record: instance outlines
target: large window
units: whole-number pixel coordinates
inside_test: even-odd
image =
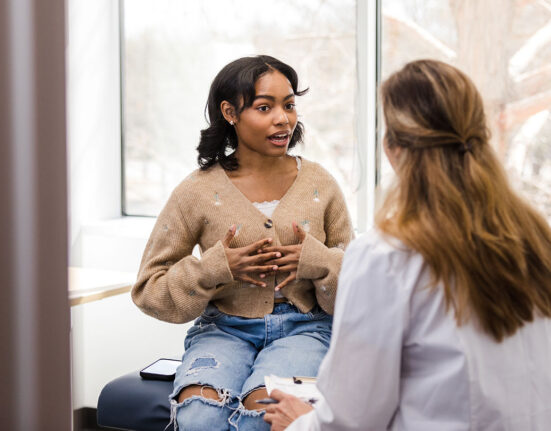
[[[421,58],[434,58],[456,65],[472,78],[482,94],[486,104],[486,111],[492,132],[492,143],[499,157],[506,167],[512,184],[551,219],[551,1],[491,0],[383,0],[382,5],[382,79],[409,61]]]
[[[219,70],[230,61],[245,55],[268,54],[287,62],[297,70],[302,88],[310,87],[308,94],[297,99],[297,108],[306,130],[305,144],[292,151],[320,163],[335,176],[346,196],[352,215],[356,215],[356,192],[358,188],[355,149],[356,57],[356,5],[354,0],[282,0],[269,2],[254,0],[214,0],[194,2],[175,0],[132,0],[124,3],[124,62],[124,167],[125,213],[135,215],[157,215],[172,189],[190,172],[197,168],[197,147],[200,129],[206,127],[204,109],[211,81]]]
[[[366,145],[375,135],[375,127],[362,127],[362,116],[371,119],[376,109],[365,104],[369,91],[358,86],[368,75],[370,88],[375,88],[377,73],[367,74],[361,60],[367,51],[370,39],[377,37],[378,48],[369,54],[381,53],[375,68],[383,79],[408,61],[421,58],[440,59],[459,67],[472,77],[484,97],[495,149],[508,171],[511,183],[551,219],[551,0],[305,0],[301,1],[215,0],[200,2],[133,0],[124,3],[124,168],[125,214],[156,215],[172,190],[196,165],[196,149],[200,130],[206,126],[203,112],[210,82],[223,65],[240,56],[264,53],[278,57],[295,67],[304,87],[310,87],[310,92],[298,100],[298,111],[306,127],[306,144],[293,151],[321,163],[336,177],[344,192],[356,225],[361,225],[365,206],[371,190],[361,189],[365,179],[366,159],[375,157],[376,147]],[[364,10],[379,14],[378,25],[367,25],[361,16]],[[384,159],[382,164],[383,186],[394,176]],[[372,168],[366,175],[378,178],[379,172]]]

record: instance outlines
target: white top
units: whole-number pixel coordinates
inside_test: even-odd
[[[271,218],[275,209],[279,203],[279,200],[275,200],[268,202],[269,201],[259,202],[252,202],[254,206],[268,218]]]
[[[271,201],[257,202],[252,202],[253,205],[267,217],[269,218],[272,216],[275,209],[279,203],[279,200],[275,200]],[[301,161],[300,157],[295,157],[295,159],[297,166],[297,171],[301,169]]]
[[[294,431],[337,431],[360,430],[454,431],[458,430],[493,431],[551,431],[551,319],[538,319],[522,328],[501,343],[497,343],[476,328],[472,322],[460,327],[456,325],[452,310],[445,312],[443,289],[427,289],[429,274],[420,255],[407,250],[396,239],[391,246],[377,231],[372,231],[350,244],[346,252],[340,277],[330,349],[320,368],[318,386],[325,399],[319,402],[313,411],[296,420],[287,430]]]

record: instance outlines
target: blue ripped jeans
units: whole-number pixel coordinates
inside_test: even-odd
[[[317,306],[310,313],[301,313],[295,306],[285,303],[275,304],[273,313],[261,318],[246,318],[224,314],[210,304],[190,329],[185,340],[185,352],[181,366],[177,370],[173,391],[171,395],[172,415],[181,431],[223,431],[228,430],[250,431],[269,430],[270,426],[263,419],[264,411],[254,411],[245,409],[242,402],[248,394],[264,385],[264,376],[272,374],[283,377],[302,376],[317,376],[319,366],[329,347],[333,319]],[[182,389],[191,385],[201,385],[216,389],[220,399],[216,400],[193,396],[182,403],[177,403],[178,396]]]

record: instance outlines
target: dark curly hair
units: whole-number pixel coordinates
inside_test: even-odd
[[[298,75],[292,67],[270,56],[260,55],[252,57],[243,57],[228,64],[218,73],[211,85],[205,111],[205,116],[209,126],[201,131],[201,136],[198,148],[198,163],[201,169],[205,170],[218,162],[226,170],[236,170],[239,166],[234,151],[237,147],[237,136],[233,127],[224,119],[220,107],[222,101],[226,100],[236,108],[238,115],[245,109],[252,105],[255,95],[255,84],[258,79],[267,72],[276,70],[284,75],[289,81],[295,95],[300,96],[306,93],[308,89],[298,91]],[[304,131],[303,124],[298,121],[288,148],[292,148],[298,143],[302,142]],[[243,105],[237,109],[242,101]]]

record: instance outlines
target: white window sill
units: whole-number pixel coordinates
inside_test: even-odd
[[[129,292],[136,279],[136,273],[88,268],[74,267],[69,267],[69,298],[71,307],[107,298],[113,296]]]
[[[82,231],[87,234],[116,237],[121,238],[147,239],[156,221],[156,217],[143,217],[123,216],[123,217],[100,221],[93,223],[88,223],[82,227]]]
[[[82,226],[78,239],[73,247],[75,248],[71,265],[78,267],[130,272],[137,272],[144,249],[157,218],[143,217],[121,217],[119,218],[88,223]]]

